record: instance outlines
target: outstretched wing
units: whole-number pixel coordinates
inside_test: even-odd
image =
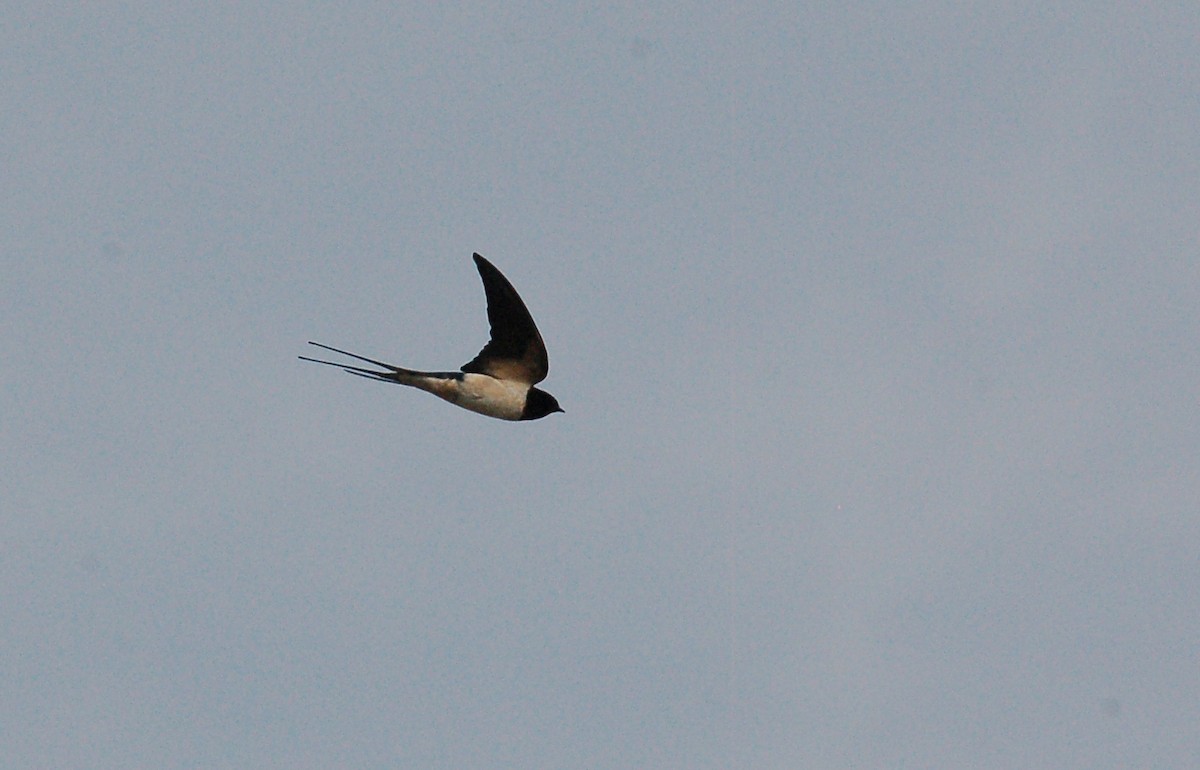
[[[473,257],[482,280],[487,300],[491,339],[474,359],[461,367],[462,372],[486,374],[494,377],[533,385],[545,379],[548,372],[548,357],[543,340],[526,306],[511,284],[494,265],[477,253]]]

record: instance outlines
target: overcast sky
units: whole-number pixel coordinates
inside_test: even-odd
[[[5,767],[184,768],[1101,768],[1200,767],[1200,4],[1079,2],[742,4],[483,4],[9,3],[0,21],[0,431],[0,756]],[[550,349],[549,390],[567,411],[530,424],[489,420],[422,394],[297,361],[312,339],[413,368],[456,369],[487,341],[486,307],[471,252],[488,256],[521,291]]]

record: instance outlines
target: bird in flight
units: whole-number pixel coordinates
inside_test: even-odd
[[[357,376],[414,387],[426,391],[463,408],[488,416],[512,421],[538,419],[563,410],[552,395],[535,387],[548,374],[548,358],[543,340],[526,306],[511,284],[496,267],[476,252],[473,257],[483,283],[487,301],[491,337],[480,353],[457,372],[425,372],[398,367],[312,341],[311,345],[381,367],[382,371],[301,356],[301,360],[339,367]]]

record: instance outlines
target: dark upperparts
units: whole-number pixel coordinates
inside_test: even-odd
[[[520,420],[527,420],[539,419],[555,412],[564,412],[554,397],[548,393],[537,388],[531,388],[527,393],[525,405]]]
[[[474,359],[461,367],[464,372],[485,374],[501,379],[512,380],[532,385],[544,379],[548,372],[548,358],[544,343],[526,306],[512,285],[497,268],[476,252],[474,259],[485,290],[490,331],[490,340]]]

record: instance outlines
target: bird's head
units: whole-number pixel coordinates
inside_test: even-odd
[[[531,388],[527,395],[524,409],[521,418],[523,420],[532,420],[541,418],[556,412],[565,412],[552,395],[537,388]]]

